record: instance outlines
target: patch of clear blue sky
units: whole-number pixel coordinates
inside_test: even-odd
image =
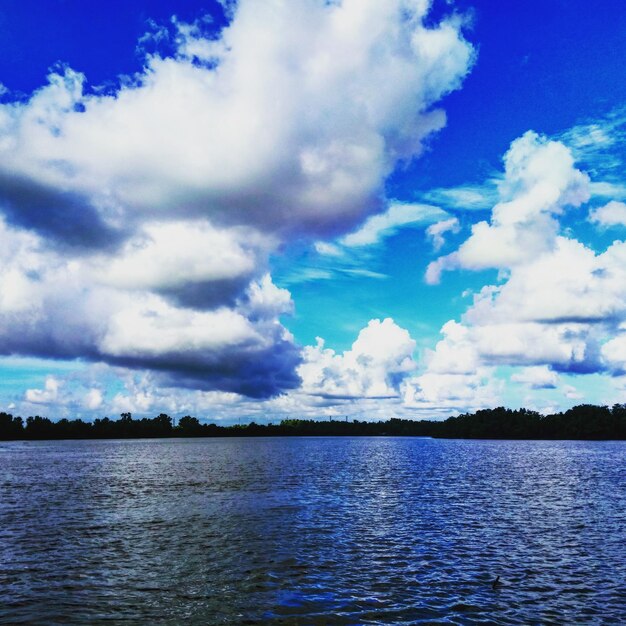
[[[306,344],[314,344],[316,335],[323,337],[328,347],[339,350],[348,349],[360,331],[373,318],[392,317],[396,323],[409,330],[419,347],[432,347],[438,339],[441,325],[451,319],[458,319],[471,301],[470,297],[462,295],[467,291],[477,291],[485,284],[496,280],[496,271],[476,272],[467,275],[456,272],[447,274],[440,285],[427,285],[423,278],[428,264],[435,256],[422,228],[406,228],[374,245],[345,249],[345,257],[321,256],[309,247],[300,247],[274,259],[274,279],[279,284],[285,284],[291,292],[296,308],[294,317],[283,321],[300,341]],[[370,271],[378,276],[363,276],[350,272],[354,268]],[[325,274],[325,278],[306,278],[311,270]],[[440,253],[444,253],[449,249],[445,246]]]
[[[397,173],[388,184],[391,195],[398,196],[413,189],[456,185],[463,182],[482,182],[494,168],[499,169],[501,158],[511,141],[530,129],[546,134],[555,134],[582,122],[605,114],[626,101],[626,83],[623,79],[623,64],[626,57],[626,4],[619,0],[508,0],[504,2],[489,0],[459,0],[453,4],[462,11],[472,15],[473,26],[466,31],[467,38],[478,47],[478,61],[460,90],[447,97],[442,104],[448,114],[448,126],[431,142],[431,150],[411,168]],[[435,1],[435,14],[449,4]]]
[[[67,64],[77,71],[83,72],[92,86],[115,81],[120,74],[131,74],[141,69],[144,61],[136,51],[139,38],[149,30],[149,21],[165,25],[175,13],[182,21],[191,21],[208,12],[213,18],[216,31],[226,22],[220,3],[203,0],[186,0],[182,3],[171,0],[108,0],[104,2],[85,0],[3,0],[0,4],[0,38],[2,53],[0,57],[0,82],[10,89],[28,93],[44,84],[48,68],[58,62]]]
[[[0,362],[0,391],[4,392],[17,386],[23,387],[39,385],[41,381],[50,371],[50,362],[39,359],[23,357],[4,357]],[[84,366],[78,362],[68,362],[54,361],[54,368],[59,372],[67,373],[81,369]]]
[[[501,159],[511,141],[530,129],[553,135],[587,120],[600,117],[626,101],[626,83],[623,79],[623,64],[626,57],[626,4],[621,0],[506,0],[458,0],[452,5],[446,0],[434,1],[432,22],[454,9],[471,19],[465,35],[478,49],[478,61],[461,88],[441,102],[448,115],[448,126],[432,139],[424,155],[399,169],[387,182],[387,196],[408,201],[418,199],[430,189],[471,183],[481,184],[501,169]],[[469,301],[461,295],[495,280],[495,273],[448,273],[439,286],[425,286],[422,275],[433,254],[422,229],[411,228],[398,233],[371,249],[358,251],[350,267],[385,274],[387,278],[373,278],[342,271],[332,271],[330,279],[288,282],[295,268],[324,264],[316,253],[296,245],[274,260],[275,282],[288,285],[296,305],[296,317],[285,321],[300,343],[311,343],[316,335],[323,336],[331,348],[346,349],[371,318],[391,316],[410,331],[420,345],[434,345],[440,326],[450,318],[459,318]],[[220,3],[203,1],[113,0],[92,3],[84,0],[4,0],[0,6],[0,81],[9,89],[27,94],[44,83],[48,68],[60,61],[85,74],[91,86],[114,81],[119,74],[130,74],[141,69],[142,60],[136,51],[138,39],[147,31],[149,19],[163,25],[175,12],[181,20],[191,21],[203,13],[212,14],[216,32],[226,20]],[[581,238],[602,248],[609,242],[611,234],[591,234],[582,220],[571,219]],[[485,217],[484,213],[456,212],[465,226],[463,237],[472,222]]]

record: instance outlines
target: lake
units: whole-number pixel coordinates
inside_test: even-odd
[[[311,437],[29,442],[0,442],[0,623],[5,624],[442,624],[617,624],[626,620],[626,442],[433,440],[416,438],[319,438]]]

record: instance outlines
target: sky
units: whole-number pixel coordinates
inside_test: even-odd
[[[441,418],[489,406],[525,407],[547,413],[585,403],[610,404],[626,402],[626,80],[626,7],[621,1],[543,0],[421,0],[157,1],[3,0],[0,13],[0,408],[16,414],[91,419],[130,411],[136,416],[192,414],[206,421],[267,423],[289,417],[328,419]]]

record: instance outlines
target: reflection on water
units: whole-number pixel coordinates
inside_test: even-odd
[[[384,438],[276,438],[249,439],[17,442],[0,444],[0,596],[0,623],[129,623],[251,624],[578,623],[619,623],[626,614],[626,503],[624,467],[626,444],[621,442],[503,442]],[[491,588],[497,574],[502,584]]]

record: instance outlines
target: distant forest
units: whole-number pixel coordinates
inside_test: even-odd
[[[525,409],[512,410],[503,407],[488,409],[449,418],[444,421],[414,420],[393,418],[386,421],[370,422],[362,421],[285,419],[276,424],[256,424],[222,426],[211,423],[202,423],[196,417],[184,416],[176,422],[169,416],[163,413],[153,418],[133,419],[131,413],[123,413],[117,421],[106,417],[87,422],[80,419],[53,421],[40,415],[24,419],[0,411],[0,440],[95,439],[188,437],[304,436],[422,436],[440,438],[499,439],[555,439],[626,440],[626,404],[617,404],[612,407],[585,404],[574,407],[564,412],[544,416],[537,412]]]

